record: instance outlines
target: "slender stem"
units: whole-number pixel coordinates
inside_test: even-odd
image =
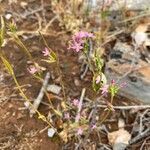
[[[41,120],[45,122],[50,126],[55,129],[52,124],[48,121],[46,117],[39,112],[39,111],[35,109],[33,105],[27,97],[22,90],[22,89],[17,80],[12,67],[10,63],[8,62],[6,58],[3,57],[2,53],[0,53],[0,57],[6,68],[13,78],[14,81],[17,87],[20,92],[22,97],[28,102],[31,107],[38,115]]]
[[[101,124],[106,120],[109,115],[111,111],[111,109],[109,109],[104,117],[100,123]],[[111,104],[113,104],[113,101],[114,97],[111,93]]]
[[[60,62],[58,56],[58,51],[57,53],[56,57],[57,55],[56,61],[56,65],[57,71],[60,76],[60,82],[62,89],[64,99],[66,102],[66,94],[64,85],[63,81],[62,77],[63,79],[62,74],[62,72],[60,68]],[[48,46],[47,42],[42,34],[39,32],[39,33],[43,40],[46,47],[49,48],[50,51],[54,53],[52,49]]]
[[[58,53],[57,55],[57,57],[56,64],[58,73],[60,76],[60,83],[62,88],[64,100],[66,101],[67,100],[66,96],[65,87],[64,85],[62,72],[60,68],[60,62],[58,57]]]

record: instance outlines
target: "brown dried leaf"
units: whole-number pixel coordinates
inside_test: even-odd
[[[115,132],[108,133],[108,137],[109,143],[113,146],[116,144],[122,143],[128,145],[129,141],[131,138],[131,134],[127,131],[124,129],[122,128],[117,131],[113,131]]]

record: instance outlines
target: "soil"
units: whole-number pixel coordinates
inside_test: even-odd
[[[58,138],[50,139],[47,134],[46,124],[39,120],[36,115],[32,118],[29,117],[29,111],[25,108],[24,101],[19,94],[11,76],[7,72],[2,64],[0,64],[0,125],[0,149],[17,150],[57,150],[61,149],[63,142]],[[60,55],[59,56],[65,88],[66,93],[68,98],[75,98],[80,97],[80,95],[82,88],[86,87],[87,91],[86,90],[87,95],[85,95],[91,99],[95,96],[92,90],[91,83],[91,74],[89,71],[85,77],[81,82],[80,77],[80,63],[78,63],[78,56],[74,53],[67,50],[67,42],[69,39],[69,34],[61,34],[62,31],[59,27],[57,22],[54,22],[49,31],[52,36],[45,37],[51,49]],[[40,82],[35,79],[28,73],[27,68],[30,63],[27,57],[21,50],[13,41],[9,41],[9,43],[2,49],[8,59],[12,64],[17,78],[20,84],[23,88],[27,96],[32,100],[37,96],[39,91],[42,86]],[[28,37],[24,36],[23,41],[30,51],[34,58],[39,64],[47,69],[43,75],[43,78],[46,71],[50,71],[52,77],[49,83],[54,83],[59,85],[59,76],[56,70],[56,65],[48,65],[40,60],[43,58],[41,50],[42,51],[45,47],[41,38],[34,36],[30,36]],[[22,29],[34,30],[37,25],[30,19],[25,19],[21,22],[17,22],[18,29],[24,30]],[[3,15],[9,10],[20,10],[20,2],[19,0],[16,6],[15,4],[12,8],[8,7],[7,3],[3,2],[0,4],[1,12]],[[129,113],[127,110],[123,113],[127,114],[126,123],[126,129],[130,132],[132,127],[131,125],[134,121],[134,115],[129,117]],[[131,102],[128,100],[120,97],[116,99],[114,105],[128,105],[138,103],[136,102]],[[117,130],[117,123],[108,120],[108,126],[111,131]],[[49,108],[45,105],[41,103],[39,111],[47,115],[48,115]],[[115,115],[115,117],[122,116],[122,112],[118,111]],[[30,7],[35,7],[34,2],[30,1]],[[108,143],[107,138],[105,135],[103,142]],[[42,101],[47,102],[46,97]],[[49,14],[50,18],[52,17],[52,13]],[[58,96],[62,97],[62,93]],[[36,3],[37,6],[41,4]],[[50,96],[54,96],[51,93]]]

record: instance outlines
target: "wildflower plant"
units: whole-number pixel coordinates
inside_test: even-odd
[[[38,118],[47,123],[48,126],[50,127],[48,135],[52,136],[56,134],[65,142],[67,142],[69,138],[75,137],[77,139],[86,134],[86,136],[92,131],[97,129],[98,125],[101,125],[106,119],[111,112],[114,111],[113,106],[113,100],[119,89],[125,86],[125,84],[118,85],[113,79],[109,84],[104,73],[102,72],[103,62],[102,58],[98,54],[97,50],[93,51],[91,56],[89,56],[90,51],[91,47],[91,40],[94,44],[94,40],[96,40],[96,36],[92,33],[85,31],[81,31],[77,32],[72,36],[68,47],[68,51],[72,50],[76,53],[83,53],[87,60],[87,64],[88,64],[93,77],[92,83],[94,92],[95,91],[96,95],[100,95],[100,97],[107,96],[109,93],[111,96],[111,100],[106,102],[108,107],[105,114],[105,111],[103,117],[100,121],[95,119],[95,115],[97,112],[97,101],[94,102],[94,109],[89,108],[89,106],[84,105],[84,102],[82,98],[75,98],[70,101],[67,100],[64,86],[62,76],[62,72],[60,68],[59,59],[58,54],[51,49],[48,45],[45,39],[41,33],[39,34],[43,40],[45,47],[41,52],[44,58],[40,60],[50,64],[54,63],[58,72],[61,77],[61,83],[63,95],[63,100],[61,101],[60,110],[52,104],[51,100],[48,95],[47,91],[45,89],[45,94],[49,102],[50,108],[54,116],[58,119],[60,123],[59,127],[55,124],[54,120],[50,121],[47,117],[37,110],[36,110],[33,105],[29,99],[25,94],[18,82],[11,64],[2,52],[2,47],[4,39],[5,31],[5,26],[3,18],[1,18],[0,41],[0,57],[4,65],[10,74],[13,78],[16,84],[22,97],[28,102],[32,109],[35,109],[35,112],[38,114]],[[41,67],[34,59],[28,49],[20,39],[16,33],[17,29],[14,22],[8,25],[9,34],[20,47],[21,47],[32,63],[32,65],[28,66],[27,69],[29,73],[41,82],[43,82],[43,75]]]

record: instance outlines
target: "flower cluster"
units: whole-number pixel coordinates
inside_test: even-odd
[[[109,92],[114,95],[117,93],[120,88],[126,87],[127,83],[125,82],[124,82],[119,85],[114,81],[116,80],[112,80],[110,85],[108,84],[104,84],[100,89],[102,92],[101,91],[102,95],[107,95],[108,91]]]
[[[72,36],[72,40],[70,42],[69,48],[67,49],[71,49],[77,52],[78,52],[84,48],[84,45],[86,41],[86,39],[91,38],[93,38],[95,36],[91,33],[90,33],[83,31],[81,31],[76,33]]]

